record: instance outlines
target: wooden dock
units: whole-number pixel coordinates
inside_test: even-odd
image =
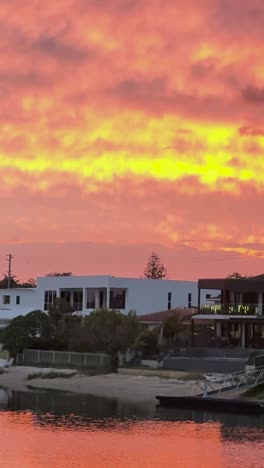
[[[224,412],[228,412],[235,413],[233,412],[246,413],[264,413],[264,402],[256,401],[258,400],[253,401],[245,399],[237,399],[215,398],[206,397],[188,396],[180,396],[176,397],[172,396],[156,396],[156,398],[159,402],[159,406],[163,407],[186,408],[196,410],[210,410]]]

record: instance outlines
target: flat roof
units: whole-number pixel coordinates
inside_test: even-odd
[[[257,292],[259,291],[264,292],[264,279],[254,278],[244,278],[240,279],[226,278],[209,278],[205,279],[198,279],[198,288],[201,289],[227,290],[231,290],[235,292]]]

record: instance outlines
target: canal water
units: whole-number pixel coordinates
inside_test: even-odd
[[[0,389],[0,468],[73,468],[77,467],[106,468],[151,468],[155,467],[206,468],[264,468],[264,417],[255,415],[221,414],[168,409],[164,410],[146,406],[139,406],[119,401],[54,392],[8,392]]]

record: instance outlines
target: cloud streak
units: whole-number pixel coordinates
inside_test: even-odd
[[[264,79],[262,61],[264,6],[261,0],[190,0],[182,1],[140,0],[47,0],[46,4],[24,0],[22,9],[18,0],[0,2],[0,98],[0,202],[3,225],[0,242],[15,245],[36,244],[43,241],[74,243],[91,241],[96,248],[109,243],[118,251],[118,245],[127,245],[127,253],[133,244],[142,253],[145,246],[157,246],[161,249],[182,249],[191,261],[191,252],[205,260],[207,253],[224,256],[226,270],[234,268],[228,259],[235,255],[242,261],[250,260],[251,268],[260,268],[264,235],[261,223],[264,180],[262,176],[264,169]],[[40,271],[36,259],[35,271]],[[80,259],[79,272],[84,267]],[[206,272],[201,264],[201,275]]]

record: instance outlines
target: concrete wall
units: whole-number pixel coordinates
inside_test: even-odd
[[[245,370],[245,366],[247,361],[246,359],[224,358],[196,358],[172,357],[170,358],[164,359],[164,363],[163,368],[169,370],[181,371],[190,372],[215,373],[230,373]]]

